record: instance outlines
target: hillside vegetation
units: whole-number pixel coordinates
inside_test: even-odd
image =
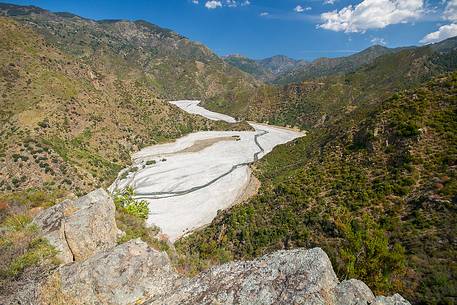
[[[262,86],[253,91],[251,95],[237,94],[233,100],[213,99],[204,104],[209,108],[213,110],[231,114],[238,117],[281,125],[294,125],[306,129],[326,125],[330,125],[340,118],[358,109],[368,109],[388,97],[397,90],[411,88],[442,73],[455,70],[457,66],[457,38],[452,38],[434,45],[400,50],[376,58],[372,63],[360,67],[354,71],[344,74],[327,76],[308,80],[283,86]]]
[[[330,254],[341,278],[361,278],[379,294],[397,290],[416,304],[455,304],[457,264],[456,230],[457,174],[457,72],[433,80],[415,90],[398,92],[389,98],[367,109],[358,108],[326,127],[312,129],[308,136],[277,148],[258,163],[255,173],[263,183],[259,194],[247,202],[219,215],[210,226],[180,241],[177,248],[190,258],[190,267],[198,269],[229,260],[255,257],[276,249],[321,246]]]
[[[155,49],[152,45],[149,53],[143,49],[154,37],[171,36],[163,39],[175,39],[178,35],[144,23],[118,22],[106,22],[99,25],[93,21],[67,16],[62,17],[42,10],[19,7],[22,13],[7,11],[28,25],[23,24],[6,17],[0,17],[0,98],[2,106],[0,110],[0,192],[26,191],[31,188],[64,189],[81,194],[89,191],[96,187],[109,185],[120,169],[130,162],[130,154],[144,146],[171,140],[195,130],[222,129],[228,128],[228,124],[208,121],[200,117],[189,115],[168,104],[163,98],[162,90],[151,85],[155,80],[138,62],[130,63],[140,55],[133,53],[152,54]],[[185,90],[194,90],[194,85],[184,80],[169,82],[179,93],[170,91],[170,98],[195,94]],[[131,37],[144,37],[142,43],[128,45],[121,38],[121,33],[129,33],[129,27],[134,31]],[[192,64],[196,62],[185,55],[169,53],[181,58],[182,64]],[[105,27],[118,32],[118,36],[107,36],[100,33]],[[220,79],[220,83],[231,87],[229,72]],[[208,79],[211,84],[202,84],[199,90],[210,92],[213,81]],[[222,88],[214,88],[214,94],[224,92]],[[182,44],[191,44],[187,39],[179,38]],[[192,52],[191,47],[182,47],[183,51]],[[207,48],[193,46],[202,52]],[[177,70],[169,66],[170,71]],[[213,70],[219,69],[208,65]]]

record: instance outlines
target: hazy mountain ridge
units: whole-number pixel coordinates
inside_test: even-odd
[[[264,59],[258,60],[250,59],[240,55],[231,55],[224,57],[225,61],[252,75],[260,80],[276,84],[285,84],[299,82],[307,79],[340,74],[351,72],[364,65],[372,63],[378,57],[387,54],[395,53],[407,48],[389,48],[379,45],[374,45],[362,51],[349,56],[344,57],[328,58],[324,57],[309,61],[292,59],[286,56],[279,55]]]
[[[257,60],[248,58],[241,55],[230,55],[222,57],[225,61],[234,66],[247,73],[252,75],[258,79],[267,82],[273,82],[279,76],[292,70],[293,69],[307,64],[307,62],[303,60],[296,60],[282,55],[278,55],[271,57],[263,59]]]

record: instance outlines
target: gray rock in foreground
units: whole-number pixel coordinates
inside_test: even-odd
[[[60,250],[65,263],[55,273],[52,278],[57,278],[58,286],[52,285],[63,299],[70,299],[77,304],[183,304],[238,304],[279,305],[283,304],[330,305],[406,305],[410,303],[397,294],[391,297],[375,297],[369,288],[362,282],[355,279],[339,282],[326,253],[321,248],[278,251],[252,261],[238,261],[215,267],[193,278],[187,278],[177,273],[172,266],[167,254],[152,249],[145,243],[138,239],[116,246],[116,236],[118,232],[115,222],[115,210],[113,202],[105,191],[98,190],[74,201],[65,201],[43,212],[34,220],[42,229],[45,237]]]
[[[63,263],[67,263],[75,261],[81,261],[101,251],[112,248],[116,245],[117,233],[117,229],[115,221],[115,207],[111,197],[103,189],[98,189],[76,200],[66,200],[61,203],[43,211],[34,219],[34,223],[38,225],[42,230],[46,239],[60,251],[58,257]]]

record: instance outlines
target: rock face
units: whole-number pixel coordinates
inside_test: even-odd
[[[49,241],[54,246],[60,251],[59,258],[65,263],[76,261],[81,261],[91,256],[96,253],[116,246],[117,233],[117,229],[115,221],[115,207],[111,198],[104,190],[98,189],[76,200],[67,200],[48,209],[39,214],[34,220],[35,224],[42,228],[44,235]]]
[[[117,230],[114,215],[114,205],[108,194],[102,190],[97,190],[75,201],[65,201],[43,212],[34,219],[36,224],[42,227],[45,237],[61,251],[61,256],[66,263],[56,270],[52,278],[57,278],[59,295],[66,299],[76,300],[77,304],[154,304],[251,304],[268,305],[277,304],[330,305],[406,305],[410,303],[397,294],[391,297],[375,297],[369,288],[362,282],[355,279],[339,282],[332,268],[331,262],[325,252],[319,248],[278,251],[252,261],[238,261],[215,267],[193,278],[187,278],[177,273],[172,266],[167,254],[152,249],[145,243],[138,239],[116,246]]]
[[[178,275],[174,272],[166,253],[153,250],[145,243],[140,240],[132,240],[110,250],[99,253],[82,262],[66,265],[59,269],[62,289],[64,293],[79,301],[83,304],[129,304],[152,297],[167,295],[178,281]]]

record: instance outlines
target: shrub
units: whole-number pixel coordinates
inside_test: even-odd
[[[150,161],[146,161],[146,165],[152,165],[156,164],[156,161],[154,160],[148,160]]]
[[[134,198],[135,194],[132,187],[128,187],[123,190],[115,193],[114,198],[114,202],[117,208],[123,210],[127,213],[142,219],[147,219],[149,212],[148,203],[143,200],[139,201]]]

